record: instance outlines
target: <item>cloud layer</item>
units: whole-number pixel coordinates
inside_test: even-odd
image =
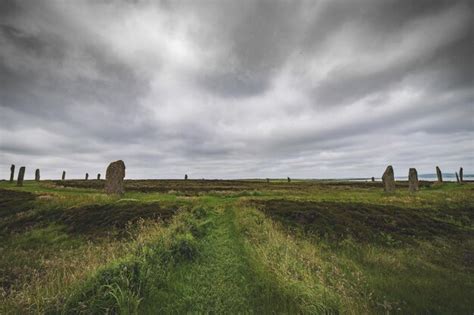
[[[33,178],[35,168],[40,168],[44,178],[59,178],[63,169],[68,170],[68,177],[82,178],[85,173],[104,173],[108,162],[118,159],[126,161],[128,178],[181,178],[186,172],[192,178],[299,177],[304,178],[331,178],[380,176],[387,164],[393,164],[397,176],[406,175],[409,166],[431,174],[437,164],[444,171],[453,171],[462,165],[468,171],[474,171],[474,66],[473,4],[469,1],[398,1],[392,0],[312,1],[15,1],[0,1],[0,179],[9,177],[9,164],[27,165],[27,178]]]

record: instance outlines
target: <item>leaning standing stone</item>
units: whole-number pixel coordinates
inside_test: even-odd
[[[14,176],[15,166],[16,165],[12,164],[10,170],[11,170],[10,179],[11,184],[14,180]]]
[[[440,183],[444,182],[443,181],[442,177],[442,173],[439,167],[437,165],[436,167],[437,181]]]
[[[106,171],[106,179],[105,190],[107,194],[123,194],[124,192],[123,184],[123,180],[125,176],[125,165],[122,159],[114,162],[110,163]]]
[[[38,169],[36,169],[35,174],[35,181],[40,181],[40,170]]]
[[[395,190],[395,183],[393,167],[390,165],[389,165],[383,174],[382,179],[384,186],[384,191],[389,192],[391,192]]]
[[[409,191],[414,192],[419,190],[419,183],[418,179],[417,170],[414,168],[410,168],[409,170],[409,174],[408,178],[409,182]]]
[[[17,186],[23,186],[24,176],[25,172],[25,168],[23,165],[19,170],[17,182]]]
[[[457,183],[460,183],[460,179],[457,172],[455,172],[456,180]]]
[[[62,176],[62,180],[65,180],[66,176],[66,172],[64,171],[63,170]]]

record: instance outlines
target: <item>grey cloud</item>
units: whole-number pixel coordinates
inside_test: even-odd
[[[219,66],[215,68],[211,67],[210,72],[204,75],[198,75],[198,81],[206,88],[221,95],[231,97],[245,97],[262,93],[267,89],[272,78],[286,60],[298,47],[300,39],[301,22],[299,19],[304,11],[305,6],[303,2],[292,3],[285,1],[272,2],[268,1],[244,1],[237,5],[232,1],[223,1],[221,6],[204,7],[203,14],[214,23],[215,27],[210,33],[206,33],[203,37],[218,38],[226,48],[217,61]]]
[[[267,78],[262,77],[258,74],[250,73],[231,73],[214,73],[198,76],[197,80],[200,85],[218,95],[225,97],[247,97],[260,94],[268,88]]]

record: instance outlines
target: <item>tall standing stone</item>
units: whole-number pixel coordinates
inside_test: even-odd
[[[19,170],[17,182],[17,186],[23,186],[24,176],[25,172],[25,168],[23,165]]]
[[[393,167],[390,165],[389,165],[383,174],[382,179],[384,186],[384,191],[389,192],[391,192],[395,190],[395,183]]]
[[[460,167],[459,174],[459,178],[461,184],[463,181],[463,167]]]
[[[122,160],[118,160],[109,164],[106,171],[106,179],[105,190],[107,194],[124,194],[123,180],[125,176],[125,165]]]
[[[266,182],[269,183],[270,183],[270,179],[268,178],[266,178]]]
[[[460,183],[460,179],[457,172],[455,172],[456,180],[457,183]]]
[[[65,180],[66,176],[66,171],[63,171],[62,176],[62,180]]]
[[[35,181],[40,181],[40,169],[36,169],[35,174]]]
[[[409,183],[409,191],[414,192],[419,190],[419,183],[418,179],[417,170],[414,168],[410,168],[409,171],[408,179]]]
[[[10,176],[10,181],[11,183],[15,180],[14,179],[15,166],[13,163],[10,168],[11,173]]]
[[[371,177],[371,181],[374,182],[375,182],[375,177]]]
[[[439,167],[437,166],[436,165],[436,169],[437,179],[438,183],[442,183],[443,182],[442,173]]]
[[[289,177],[287,177],[287,182],[290,183],[291,182],[291,178]]]
[[[188,175],[186,174],[185,173],[184,180],[188,180]]]
[[[97,175],[97,180],[100,180],[101,176],[101,175],[99,172]]]
[[[85,175],[85,180],[88,180],[89,176],[89,175],[87,172]]]

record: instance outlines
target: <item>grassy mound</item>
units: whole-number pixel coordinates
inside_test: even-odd
[[[32,208],[33,202],[36,198],[34,194],[27,192],[19,191],[4,189],[0,189],[0,218],[4,218],[8,216],[15,215],[18,213],[26,211]]]
[[[205,235],[205,229],[199,220],[192,211],[179,213],[168,229],[164,230],[155,237],[140,246],[125,258],[99,270],[83,283],[77,286],[66,299],[60,309],[55,310],[67,313],[108,313],[131,314],[137,313],[141,302],[144,298],[154,294],[161,283],[166,282],[167,273],[178,265],[196,260],[200,253],[200,247],[192,231],[198,231],[201,236]],[[61,305],[55,305],[56,309]]]
[[[26,231],[36,227],[45,227],[51,224],[58,224],[64,226],[67,232],[72,233],[90,235],[98,235],[114,231],[123,232],[127,224],[132,224],[140,220],[167,220],[176,213],[179,208],[178,204],[166,204],[155,202],[120,201],[106,204],[92,204],[76,207],[69,207],[65,208],[61,205],[57,205],[45,206],[41,204],[35,205],[33,201],[37,198],[33,193],[9,190],[0,190],[0,215],[2,219],[0,222],[0,229],[3,233],[18,232]]]
[[[436,237],[462,239],[473,235],[471,219],[474,213],[474,207],[457,209],[454,217],[443,212],[434,210],[362,203],[325,202],[297,201],[278,199],[253,202],[266,214],[290,227],[301,227],[305,232],[332,240],[340,240],[350,237],[359,241],[370,242],[376,242],[382,244],[401,242],[410,242],[423,239],[432,239]]]

